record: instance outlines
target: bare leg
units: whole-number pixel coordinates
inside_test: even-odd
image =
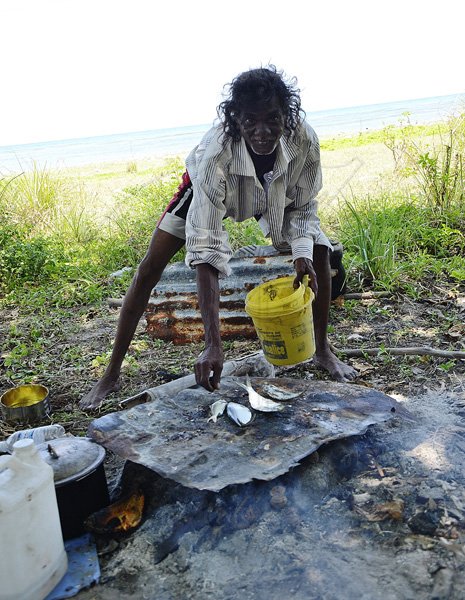
[[[313,316],[315,336],[316,351],[313,359],[314,364],[328,371],[331,376],[338,381],[349,381],[355,378],[358,374],[356,370],[349,365],[339,360],[330,349],[329,343],[327,337],[327,332],[331,294],[331,278],[329,258],[329,250],[326,246],[320,245],[315,245],[314,250],[313,265],[317,276],[318,288],[318,293],[313,305]]]
[[[94,386],[90,392],[83,397],[79,404],[82,409],[97,408],[111,392],[116,390],[122,363],[135,332],[138,323],[147,305],[152,289],[158,282],[169,261],[185,242],[181,239],[157,228],[154,233],[147,253],[141,262],[124,299],[120,314],[112,353],[109,364],[103,376]]]

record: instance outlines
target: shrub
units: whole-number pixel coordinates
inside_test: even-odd
[[[48,240],[42,237],[29,237],[26,230],[3,223],[0,227],[0,285],[2,289],[8,291],[27,282],[41,280],[45,281],[49,279],[50,273],[54,270],[57,258],[56,253]]]

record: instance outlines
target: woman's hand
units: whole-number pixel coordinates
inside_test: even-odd
[[[197,383],[206,389],[211,392],[219,388],[219,384],[224,361],[224,357],[222,348],[217,346],[207,346],[193,365]],[[212,376],[209,375],[213,372]]]
[[[312,290],[316,298],[318,287],[316,274],[313,266],[313,262],[307,258],[299,257],[294,262],[294,267],[296,272],[296,276],[293,283],[295,289],[297,289],[302,282],[305,275],[308,275],[309,282],[309,286]]]

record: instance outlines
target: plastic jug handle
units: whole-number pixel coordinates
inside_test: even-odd
[[[5,469],[10,469],[17,472],[23,467],[23,463],[16,458],[15,456],[11,455],[2,455],[0,458],[0,471],[7,470]]]
[[[4,455],[0,456],[0,471],[6,470],[9,466],[11,455]]]

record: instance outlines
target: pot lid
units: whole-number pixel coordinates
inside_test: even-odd
[[[88,438],[71,436],[64,436],[64,437],[53,439],[38,446],[38,451],[42,459],[53,468],[55,485],[60,485],[83,478],[94,470],[103,462],[105,455],[105,449],[101,446]]]

